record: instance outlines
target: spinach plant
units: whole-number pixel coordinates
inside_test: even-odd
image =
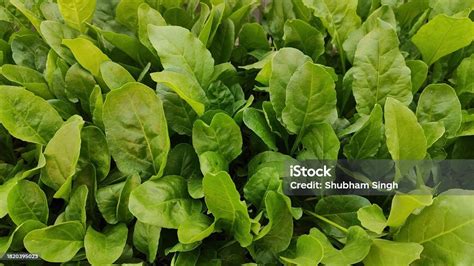
[[[459,189],[438,193],[418,178],[413,193],[378,196],[338,195],[288,196],[284,192],[285,165],[302,160],[363,160],[372,159],[413,160],[474,159],[474,45],[473,1],[413,0],[202,0],[0,0],[0,257],[7,253],[30,252],[46,262],[68,265],[118,263],[144,265],[267,265],[473,265],[474,197],[472,191]],[[437,169],[429,168],[418,169],[418,176]],[[397,163],[397,172],[402,175],[406,169]]]

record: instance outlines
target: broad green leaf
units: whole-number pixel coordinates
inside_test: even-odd
[[[96,77],[100,77],[100,66],[103,62],[111,60],[101,50],[90,41],[82,37],[80,37],[73,39],[63,39],[62,44],[69,48],[72,53],[79,64],[87,70]]]
[[[362,261],[367,255],[369,251],[372,244],[372,240],[369,236],[363,229],[358,226],[353,226],[348,229],[347,234],[347,238],[345,245],[342,249],[336,249],[322,232],[315,228],[311,229],[310,233],[314,238],[318,239],[323,248],[324,252],[324,256],[321,262],[326,265],[350,265],[355,264]]]
[[[251,253],[253,258],[255,259],[257,263],[268,263],[277,258],[279,253],[287,249],[290,244],[291,239],[293,235],[293,219],[291,211],[287,204],[283,195],[273,191],[269,191],[265,197],[265,207],[269,222],[259,233],[250,247],[252,251]]]
[[[376,204],[371,205],[362,207],[357,212],[357,217],[363,227],[368,229],[373,232],[380,234],[382,233],[387,224],[387,221],[385,217],[382,209]]]
[[[64,78],[66,89],[65,91],[69,101],[75,102],[79,101],[83,110],[85,110],[87,114],[90,110],[89,105],[90,107],[89,99],[90,101],[90,96],[96,84],[94,77],[86,70],[78,64],[73,64],[68,70]]]
[[[423,247],[419,264],[424,264],[429,263],[443,265],[469,265],[474,263],[474,258],[470,253],[474,244],[474,237],[472,233],[474,230],[474,214],[471,203],[473,199],[472,191],[452,190],[442,194],[433,200],[433,204],[425,209],[418,215],[410,217],[400,231],[395,237],[396,241],[420,243]],[[441,222],[432,222],[434,221],[443,221]]]
[[[409,67],[411,71],[412,91],[412,93],[416,93],[420,89],[427,78],[428,72],[428,65],[422,61],[420,60],[408,60],[406,61],[407,67]]]
[[[14,231],[8,236],[4,237],[0,237],[0,256],[2,256],[9,251],[18,251],[24,249],[23,241],[25,236],[30,232],[34,230],[39,229],[46,227],[44,224],[36,220],[28,220],[16,227]]]
[[[344,51],[346,52],[349,61],[353,62],[357,47],[360,41],[370,32],[378,27],[380,23],[380,20],[392,25],[393,28],[396,28],[396,20],[395,15],[392,8],[388,6],[382,6],[374,11],[364,22],[361,27],[349,33],[347,40],[343,44]]]
[[[328,31],[332,38],[334,43],[342,53],[342,45],[350,33],[358,28],[361,24],[361,20],[357,14],[357,10],[358,0],[352,0],[342,1],[334,0],[303,0],[303,3],[308,7],[313,10],[315,16],[321,19],[322,23]]]
[[[288,155],[277,152],[270,151],[266,151],[258,154],[253,157],[248,164],[248,177],[253,175],[262,168],[269,167],[273,168],[278,171],[280,176],[284,176],[287,171],[286,167],[286,163],[297,163],[297,160]]]
[[[393,98],[407,105],[412,101],[412,88],[410,70],[406,65],[403,56],[398,48],[399,44],[398,38],[395,30],[384,22],[380,22],[380,26],[374,29],[359,41],[354,59],[352,90],[357,104],[357,109],[360,113],[369,114],[376,104],[384,105],[387,97]]]
[[[427,23],[423,25],[413,37],[412,40],[420,51],[426,64],[430,66],[440,58],[468,45],[474,40],[474,23],[468,18],[451,17],[443,14],[439,14]]]
[[[380,105],[376,104],[370,114],[369,118],[362,126],[352,137],[347,145],[344,146],[344,153],[348,159],[365,159],[372,158],[376,155],[383,140],[384,133],[383,122],[383,114],[382,109]]]
[[[165,69],[179,69],[195,77],[201,86],[205,88],[210,84],[212,75],[214,71],[214,61],[210,53],[206,48],[204,44],[185,28],[174,26],[157,26],[149,25],[148,30],[149,38],[153,46],[156,50],[160,58],[162,64]]]
[[[211,235],[214,231],[215,227],[215,223],[207,216],[203,214],[199,214],[191,217],[179,226],[178,231],[178,238],[180,243],[186,244],[190,244],[195,243],[201,241]]]
[[[252,242],[252,236],[250,233],[250,227],[251,225],[249,216],[245,202],[240,201],[240,196],[230,176],[225,172],[220,172],[216,174],[207,174],[203,180],[203,186],[205,198],[205,201],[210,213],[212,213],[216,220],[218,228],[222,228],[230,234],[239,242],[242,247],[248,247]]]
[[[325,122],[331,123],[335,121],[337,117],[336,102],[336,93],[334,81],[328,72],[324,68],[319,65],[314,64],[310,62],[307,62],[296,70],[296,71],[289,81],[286,90],[286,95],[285,106],[282,112],[282,120],[284,124],[289,131],[298,135],[303,134],[309,127],[318,123]]]
[[[167,125],[161,101],[151,88],[139,83],[128,83],[121,88],[108,93],[104,105],[103,116],[107,140],[110,152],[116,163],[118,168],[125,174],[132,174],[137,173],[146,178],[154,175],[161,176],[163,172],[166,162],[166,158],[170,147]]]
[[[88,196],[89,191],[86,185],[82,185],[76,189],[72,194],[68,204],[64,212],[64,217],[65,221],[77,221],[84,225],[84,230],[86,227],[86,221],[87,219],[86,208]]]
[[[282,48],[273,57],[271,63],[271,75],[269,85],[270,100],[277,115],[278,120],[282,122],[282,112],[285,107],[286,99],[286,93],[289,81],[296,73],[298,68],[306,62],[311,61],[309,57],[304,55],[301,51],[293,48]]]
[[[98,128],[94,126],[87,126],[82,129],[81,134],[81,146],[80,159],[79,159],[81,163],[86,163],[88,162],[93,164],[96,171],[97,180],[100,182],[107,176],[110,170],[111,159],[106,140],[104,133]]]
[[[326,123],[319,123],[321,124],[316,124],[310,127],[305,134],[302,139],[304,150],[298,155],[299,159],[312,160],[310,159],[327,160],[335,160],[337,159],[340,147],[340,143],[334,131],[330,125]]]
[[[74,116],[67,120],[63,125],[56,133],[46,147],[44,153],[46,161],[46,166],[41,169],[41,181],[58,192],[57,196],[65,197],[68,198],[68,192],[71,188],[70,183],[73,176],[76,172],[76,166],[79,160],[81,144],[81,132],[84,122],[80,116]],[[66,194],[62,195],[61,196],[58,190],[63,187]]]
[[[369,266],[380,266],[403,265],[410,265],[418,259],[420,258],[420,254],[424,247],[416,243],[407,243],[397,242],[381,239],[374,239],[373,243],[367,256],[363,261],[364,265]]]
[[[324,36],[320,31],[304,21],[299,19],[286,21],[284,28],[284,34],[283,38],[286,47],[293,47],[298,49],[303,52],[310,57],[315,61],[324,53],[325,49],[324,40]]]
[[[135,82],[135,80],[131,74],[123,67],[115,62],[109,61],[104,61],[100,66],[100,70],[101,76],[104,81],[111,90],[117,89],[128,83]]]
[[[312,236],[311,232],[308,234],[299,236],[297,240],[295,253],[293,258],[281,257],[282,260],[288,263],[304,266],[309,266],[317,264],[323,259],[324,253],[323,247],[318,239]]]
[[[147,181],[131,192],[129,206],[129,208],[132,214],[141,222],[165,228],[176,228],[194,214],[199,213],[201,209],[201,202],[192,199],[188,194],[186,180],[179,176],[166,176],[159,179]]]
[[[16,185],[19,180],[19,179],[15,177],[8,180],[1,185],[0,186],[0,218],[1,218],[5,217],[8,213],[8,206],[7,201],[9,193],[14,186]]]
[[[118,224],[118,225],[106,227],[106,228],[103,232],[99,232],[95,230],[90,225],[87,231],[84,240],[84,245],[87,259],[92,265],[105,264],[111,264],[115,262],[121,255],[125,247],[127,238],[128,230],[125,224]]]
[[[148,25],[162,26],[166,26],[166,22],[160,13],[156,10],[151,7],[146,3],[142,3],[138,8],[138,36],[141,43],[151,51],[156,53],[148,37]]]
[[[192,128],[194,123],[197,118],[197,114],[196,113],[189,104],[184,101],[179,95],[167,87],[165,86],[157,86],[157,93],[162,101],[165,114],[167,121],[175,121],[169,124],[169,126],[172,130],[181,135],[186,135],[191,136],[192,132]]]
[[[104,130],[103,117],[103,106],[104,102],[102,92],[99,86],[97,84],[92,91],[90,95],[89,101],[90,105],[90,112],[92,116],[92,119],[93,123],[101,129]]]
[[[385,106],[385,112],[384,116],[385,120],[385,133],[387,146],[393,160],[420,160],[424,159],[426,154],[427,144],[423,129],[417,121],[415,114],[407,107],[402,103],[395,99],[388,97]]]
[[[260,169],[254,174],[250,177],[248,181],[245,185],[243,190],[245,199],[251,203],[256,207],[260,209],[264,208],[265,201],[265,197],[269,191],[277,191],[280,185],[280,177],[278,171],[274,168],[269,167],[265,167]]]
[[[210,126],[201,120],[198,120],[194,123],[192,139],[193,145],[198,155],[199,155],[207,151],[213,151],[219,153],[229,162],[230,162],[239,156],[242,150],[242,138],[240,129],[233,119],[224,113],[217,113],[212,119]]]
[[[275,136],[271,130],[265,118],[264,113],[254,108],[247,108],[243,114],[243,121],[247,127],[253,131],[269,148],[273,150],[277,150]]]
[[[116,15],[116,20],[120,23],[128,28],[133,31],[135,31],[137,27],[138,21],[138,9],[141,4],[146,2],[143,0],[120,0],[120,1],[117,6],[115,11]]]
[[[361,208],[370,205],[370,202],[365,198],[360,196],[354,195],[337,195],[333,196],[329,196],[325,197],[318,201],[315,208],[315,213],[316,213],[343,227],[347,228],[351,226],[360,225],[360,223],[357,217],[357,211]],[[324,231],[330,235],[340,238],[345,235],[338,229],[324,222],[317,221],[318,223]]]
[[[436,0],[430,0],[429,2],[429,6],[433,9],[431,13],[432,15],[433,16],[439,14],[454,15],[462,11],[467,10],[472,10],[474,7],[474,2],[473,2],[469,0],[465,1],[466,0],[454,0],[450,1]]]
[[[150,263],[154,261],[157,255],[160,237],[161,235],[161,227],[153,225],[147,224],[137,221],[134,228],[133,237],[133,243],[136,248],[141,252],[147,255],[148,260]]]
[[[474,70],[474,54],[469,57],[464,59],[460,64],[456,70],[454,76],[456,83],[455,90],[456,88],[457,95],[460,95],[464,93],[474,93],[474,78],[472,74]]]
[[[214,59],[216,64],[227,63],[231,58],[235,42],[235,27],[231,19],[227,18],[228,19],[224,19],[217,29],[213,41],[209,47],[209,49]]]
[[[24,86],[28,90],[32,92],[36,95],[48,100],[54,98],[54,97],[50,91],[46,82],[43,77],[43,75],[35,70],[23,66],[6,64],[0,67],[0,74],[10,81],[19,85]]]
[[[183,177],[187,179],[200,174],[199,167],[199,159],[195,151],[191,145],[186,143],[180,143],[173,148],[170,152],[168,156],[167,163],[165,171],[165,175],[178,175]]]
[[[82,32],[85,32],[87,28],[86,23],[91,22],[95,10],[96,4],[96,0],[58,0],[58,5],[62,16],[67,24],[73,28],[78,30]]]
[[[181,98],[188,104],[189,104],[196,113],[200,116],[204,114],[206,107],[207,101],[206,94],[202,87],[198,83],[196,79],[189,74],[166,70],[161,72],[152,73],[151,76],[154,81],[158,83],[166,86],[176,93]]]
[[[200,168],[202,175],[205,175],[209,173],[215,174],[221,171],[228,171],[229,169],[229,163],[225,157],[218,153],[213,151],[207,151],[199,155]]]
[[[25,236],[24,243],[26,248],[30,253],[39,255],[44,260],[48,262],[54,263],[69,262],[84,245],[83,239],[85,234],[83,225],[79,222],[73,221],[71,222],[67,222],[32,231]]]
[[[116,224],[120,222],[128,223],[133,217],[129,210],[129,203],[130,195],[133,190],[139,186],[141,181],[139,175],[133,175],[128,177],[125,181],[120,183],[111,185],[98,189],[96,195],[96,200],[99,210],[106,221],[110,224]]]
[[[47,198],[45,194],[37,184],[26,180],[21,180],[12,188],[8,194],[7,203],[9,216],[16,225],[19,226],[29,220],[35,220],[44,224],[48,222],[49,211]]]
[[[17,8],[30,22],[38,32],[39,32],[41,20],[38,16],[27,7],[25,5],[23,2],[24,1],[16,0],[10,0],[9,3]]]
[[[46,145],[63,123],[62,119],[55,109],[51,106],[43,99],[24,89],[19,87],[0,86],[0,121],[11,135],[23,141]]]
[[[416,113],[419,122],[423,125],[423,123],[436,122],[442,122],[446,130],[447,136],[451,137],[455,136],[461,125],[462,120],[461,105],[454,89],[450,86],[446,84],[429,84],[422,92],[419,98]]]
[[[431,205],[433,201],[431,194],[427,194],[427,192],[416,190],[408,194],[396,194],[392,200],[391,206],[391,210],[387,221],[387,225],[393,227],[398,227],[402,226],[413,211],[420,208]]]
[[[65,39],[72,39],[77,38],[80,34],[80,32],[61,23],[54,21],[42,21],[40,27],[41,33],[47,44],[62,58],[70,64],[74,64],[74,59],[73,55],[70,50],[62,45],[62,41]]]
[[[243,25],[239,35],[239,44],[245,48],[249,51],[258,50],[270,50],[270,48],[264,28],[258,23],[247,23]]]

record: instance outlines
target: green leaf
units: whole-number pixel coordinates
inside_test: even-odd
[[[209,173],[216,174],[217,172],[224,171],[228,171],[229,165],[228,161],[220,154],[216,152],[212,151],[207,151],[199,155],[200,168],[203,175],[205,175]]]
[[[413,37],[412,40],[420,51],[426,64],[430,66],[440,58],[468,45],[474,40],[474,23],[468,18],[452,17],[442,14],[435,17],[427,23],[423,25]]]
[[[129,202],[130,196],[132,191],[139,186],[141,181],[139,175],[132,175],[127,178],[125,182],[120,183],[111,185],[98,189],[96,196],[97,205],[105,220],[110,224],[116,224],[120,222],[129,222],[133,217],[129,210]]]
[[[131,30],[134,31],[136,30],[138,22],[138,16],[137,12],[140,5],[146,1],[142,0],[121,0],[118,4],[115,11],[116,15],[116,20],[123,25],[124,25]]]
[[[325,235],[316,228],[311,229],[310,234],[315,238],[317,238],[323,247],[324,251],[324,256],[321,262],[326,265],[350,265],[355,264],[363,260],[367,255],[369,251],[372,244],[372,240],[369,236],[363,229],[358,226],[353,226],[348,229],[347,235],[347,239],[345,245],[342,249],[338,249],[334,248]]]
[[[323,258],[324,254],[323,247],[318,239],[310,233],[315,231],[311,230],[309,234],[299,236],[297,240],[296,249],[295,253],[293,258],[281,257],[282,260],[288,263],[305,266],[309,266],[319,264]]]
[[[167,87],[165,86],[157,86],[157,93],[162,101],[167,121],[175,121],[169,124],[169,126],[172,130],[181,135],[186,135],[191,136],[192,132],[192,128],[194,123],[197,118],[197,114],[188,103],[182,99],[179,95]]]
[[[286,202],[284,195],[270,190],[266,195],[265,200],[265,207],[269,222],[259,233],[250,247],[252,251],[251,253],[253,258],[255,259],[257,263],[268,263],[277,258],[279,253],[287,249],[290,244],[291,239],[293,235],[293,219],[291,211]]]
[[[2,256],[9,251],[18,251],[24,249],[23,241],[25,236],[30,232],[34,230],[39,229],[46,227],[44,224],[36,220],[28,220],[23,223],[15,228],[11,235],[6,237],[0,237],[0,256]]]
[[[193,145],[198,155],[199,155],[207,151],[213,151],[220,154],[229,162],[230,162],[239,156],[242,150],[242,138],[240,129],[233,119],[224,113],[217,113],[212,119],[210,126],[201,120],[198,120],[194,123],[192,139]]]
[[[100,66],[100,70],[101,76],[104,81],[111,90],[117,89],[128,83],[132,83],[136,81],[131,74],[123,67],[115,62],[109,61],[104,61]]]
[[[271,64],[271,75],[269,83],[270,100],[277,116],[278,120],[282,122],[282,112],[285,107],[286,101],[286,92],[290,80],[296,73],[298,68],[306,62],[310,61],[311,59],[300,51],[293,48],[283,48],[276,53],[272,59]]]
[[[240,196],[230,176],[225,172],[220,172],[216,174],[207,174],[203,180],[203,190],[204,188],[205,201],[210,213],[212,213],[216,220],[218,228],[222,228],[234,237],[240,244],[243,247],[249,246],[252,242],[252,237],[250,233],[250,219],[245,202],[240,201]]]
[[[447,137],[452,137],[456,135],[461,125],[462,121],[461,105],[454,89],[450,86],[446,84],[431,84],[422,91],[419,99],[416,112],[416,115],[420,123],[438,122],[442,122],[446,130]]]
[[[286,127],[289,131],[298,135],[303,134],[309,127],[318,123],[325,122],[331,123],[335,121],[337,117],[336,102],[336,94],[334,81],[328,72],[322,66],[307,62],[296,70],[288,83],[286,90],[286,95],[285,106],[282,112],[282,120]]]
[[[373,232],[380,234],[382,233],[387,224],[387,221],[385,217],[382,209],[376,204],[371,205],[362,207],[357,212],[357,217],[363,227],[368,229]]]
[[[426,194],[428,193],[424,191],[416,190],[408,194],[396,194],[392,200],[390,214],[387,221],[387,225],[393,227],[399,227],[403,225],[412,212],[420,208],[431,205],[433,201],[431,194]]]
[[[310,159],[327,160],[337,160],[340,147],[340,143],[334,131],[330,125],[326,123],[321,123],[313,125],[309,128],[304,136],[303,135],[302,141],[304,149],[298,156],[299,159],[312,160]]]
[[[402,265],[411,265],[415,261],[420,258],[420,254],[424,247],[416,243],[405,243],[397,242],[381,239],[374,239],[370,250],[367,256],[363,261],[364,265],[369,266],[379,266]]]
[[[260,209],[264,208],[264,203],[265,197],[269,191],[277,191],[280,185],[280,177],[278,171],[274,168],[269,167],[265,167],[260,169],[254,174],[250,177],[248,181],[243,188],[245,199],[252,203],[256,207]]]
[[[346,40],[349,34],[360,26],[361,20],[357,14],[357,10],[358,0],[352,0],[342,1],[334,0],[303,0],[303,3],[308,7],[313,10],[315,16],[321,19],[324,26],[328,31],[332,38],[333,42],[338,48],[339,52],[343,52],[342,47],[343,42]]]
[[[464,59],[459,65],[455,72],[454,77],[456,82],[456,86],[455,87],[457,95],[461,95],[464,93],[474,93],[474,78],[471,74],[474,70],[474,54],[469,57]]]
[[[421,257],[420,264],[428,263],[450,265],[474,264],[474,259],[470,253],[474,244],[474,237],[472,233],[474,229],[474,213],[470,210],[472,205],[473,195],[471,191],[456,190],[452,190],[442,194],[433,200],[433,204],[425,209],[418,215],[410,217],[400,231],[395,237],[396,241],[420,243],[424,248]],[[438,219],[444,222],[429,222]]]
[[[160,58],[162,64],[165,69],[178,69],[194,76],[201,86],[205,88],[210,84],[212,75],[214,71],[214,61],[210,53],[206,48],[204,44],[185,28],[174,26],[157,26],[149,25],[148,30],[149,38],[153,46],[156,50]]]
[[[215,228],[215,223],[208,216],[201,214],[191,217],[179,226],[178,231],[178,238],[180,243],[186,244],[190,244],[195,243],[201,241],[209,236],[213,233]]]
[[[96,84],[94,77],[87,71],[78,64],[75,64],[69,68],[64,78],[65,83],[66,87],[66,95],[70,101],[75,102],[80,101],[80,102],[82,108],[87,114],[90,110],[89,105],[90,107],[89,99],[90,101],[90,96]]]
[[[427,144],[423,129],[417,121],[415,114],[407,107],[402,103],[394,99],[389,97],[386,102],[385,109],[385,134],[388,148],[393,160],[420,160],[424,159],[426,154]]]
[[[44,260],[53,263],[69,262],[83,246],[84,232],[84,228],[82,224],[78,222],[73,221],[71,222],[67,222],[32,231],[25,236],[24,243],[26,248],[30,253],[39,255]]]
[[[62,198],[63,197],[68,198],[68,195],[71,188],[70,185],[73,176],[76,172],[76,166],[79,160],[81,144],[81,132],[84,122],[80,116],[74,116],[67,120],[63,125],[56,133],[46,147],[44,153],[46,161],[46,166],[41,169],[41,181],[58,192],[56,195]],[[65,194],[61,195],[63,191],[59,189],[61,188],[65,189]]]
[[[12,188],[8,194],[7,203],[9,216],[16,225],[19,226],[29,220],[34,220],[46,224],[48,220],[49,213],[48,202],[45,194],[37,184],[26,180],[21,180]]]
[[[409,67],[411,71],[412,91],[412,93],[416,93],[420,89],[427,78],[428,72],[428,65],[422,61],[420,60],[408,60],[406,61],[407,67]]]
[[[80,159],[79,159],[81,163],[92,163],[94,166],[97,174],[96,175],[99,182],[103,180],[108,174],[110,170],[110,166],[111,162],[110,155],[104,133],[98,128],[94,126],[87,126],[82,128],[81,135],[81,146]]]
[[[134,228],[133,237],[133,243],[136,248],[142,253],[146,254],[149,262],[153,262],[157,255],[160,237],[161,235],[161,228],[157,226],[143,223],[139,221],[137,221]]]
[[[52,49],[56,53],[63,59],[70,64],[74,64],[74,59],[73,55],[70,50],[62,45],[62,41],[65,39],[73,39],[78,37],[80,33],[76,30],[67,26],[67,25],[54,21],[42,21],[40,27],[41,33],[45,41]]]
[[[64,221],[77,221],[84,225],[84,230],[86,227],[86,223],[87,217],[86,212],[86,208],[88,196],[89,191],[86,185],[82,185],[76,189],[72,194],[68,204],[64,212]]]
[[[6,64],[0,67],[0,73],[7,79],[12,82],[25,87],[28,90],[32,92],[36,95],[48,100],[54,98],[50,91],[46,82],[44,79],[42,74],[34,70],[27,67],[16,65],[12,65]]]
[[[403,56],[398,48],[399,44],[398,38],[395,30],[389,25],[381,21],[381,25],[373,30],[360,40],[355,53],[353,72],[353,81],[352,86],[354,97],[357,103],[357,111],[364,114],[369,114],[376,104],[384,105],[387,98],[391,97],[407,105],[412,101],[412,88],[410,70],[406,65]]]
[[[67,24],[73,28],[78,30],[82,32],[85,32],[87,28],[86,23],[91,22],[95,10],[96,4],[96,0],[58,0],[58,6],[62,16]]]
[[[370,114],[369,118],[362,126],[352,137],[347,145],[344,146],[344,153],[348,159],[362,159],[373,158],[377,153],[382,143],[384,134],[383,121],[383,114],[382,109],[380,105],[376,104]]]
[[[148,37],[148,25],[162,26],[166,26],[166,22],[160,13],[156,10],[151,7],[146,3],[142,3],[138,8],[138,36],[141,43],[151,51],[156,53]]]
[[[84,244],[86,255],[88,260],[92,265],[101,264],[111,264],[115,262],[121,255],[125,247],[127,238],[128,230],[125,224],[119,224],[114,226],[110,226],[105,229],[103,233],[94,230],[91,225],[87,230],[84,240]]]
[[[78,63],[96,77],[100,77],[100,66],[103,62],[111,60],[106,55],[90,41],[82,37],[72,39],[64,39],[61,43],[70,49]]]
[[[173,71],[169,71],[165,70],[165,71],[153,73],[151,75],[152,79],[159,84],[164,85],[168,87],[173,91],[188,104],[192,107],[192,108],[199,116],[203,115],[206,108],[207,100],[205,92],[201,86],[200,86],[195,78],[190,75],[183,73]]]
[[[265,118],[264,113],[254,108],[247,108],[243,113],[243,121],[247,127],[253,131],[269,148],[276,151],[277,149],[276,143],[275,136],[271,130]]]
[[[110,152],[116,163],[118,168],[125,174],[132,174],[137,173],[146,178],[154,175],[161,176],[163,172],[166,162],[166,158],[170,147],[170,143],[166,121],[161,100],[158,97],[149,87],[139,83],[128,83],[121,88],[108,93],[104,105],[103,116],[107,140]]]
[[[247,23],[243,25],[239,35],[239,44],[244,47],[249,51],[258,50],[270,50],[270,48],[264,28],[258,23]]]
[[[51,106],[43,99],[24,89],[19,87],[0,86],[0,121],[12,136],[24,141],[46,145],[63,123],[62,119],[55,109]]]
[[[357,211],[361,208],[370,205],[370,202],[365,198],[360,196],[354,195],[341,195],[339,196],[329,196],[325,197],[318,201],[315,208],[315,212],[320,215],[326,218],[340,226],[347,228],[356,225],[361,225],[357,217]],[[318,223],[324,231],[330,235],[340,238],[343,237],[342,232],[338,229],[324,222],[318,220]]]
[[[299,19],[289,20],[285,22],[283,39],[286,47],[293,47],[298,49],[303,52],[310,57],[315,61],[323,54],[325,50],[324,41],[324,36],[320,31],[304,21]]]
[[[194,214],[199,213],[201,209],[201,202],[191,199],[187,191],[187,184],[185,179],[179,176],[166,176],[159,179],[147,181],[131,192],[129,206],[129,208],[132,214],[141,222],[165,228],[176,228]]]

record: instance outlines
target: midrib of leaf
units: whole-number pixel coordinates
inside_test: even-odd
[[[28,211],[30,211],[37,220],[40,221],[39,217],[38,217],[30,206],[26,203],[25,198],[26,197],[21,196],[20,199],[21,197],[21,201],[24,205]]]
[[[128,99],[132,107],[133,113],[135,117],[139,123],[142,132],[144,136],[148,151],[150,152],[151,158],[151,162],[153,169],[155,175],[157,172],[154,159],[155,158],[151,148],[151,145],[147,135],[143,124],[140,118],[137,113],[135,105],[132,99],[134,98],[133,92]]]
[[[440,237],[453,232],[454,231],[469,224],[474,222],[474,218],[472,218],[472,219],[466,222],[460,224],[446,231],[444,231],[429,238],[423,240],[419,242],[421,244],[432,241],[433,240]]]

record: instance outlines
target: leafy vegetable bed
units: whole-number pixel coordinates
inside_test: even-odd
[[[355,195],[290,197],[283,193],[282,184],[286,164],[298,160],[374,159],[415,160],[474,159],[474,101],[474,29],[472,0],[445,1],[441,0],[279,0],[267,1],[245,0],[153,0],[0,0],[0,239],[0,255],[29,252],[48,262],[73,264],[152,263],[159,265],[232,265],[237,264],[334,265],[474,265],[474,196],[470,190],[452,190],[440,194],[425,187],[422,178],[416,181],[418,190],[411,194],[363,197]]]

